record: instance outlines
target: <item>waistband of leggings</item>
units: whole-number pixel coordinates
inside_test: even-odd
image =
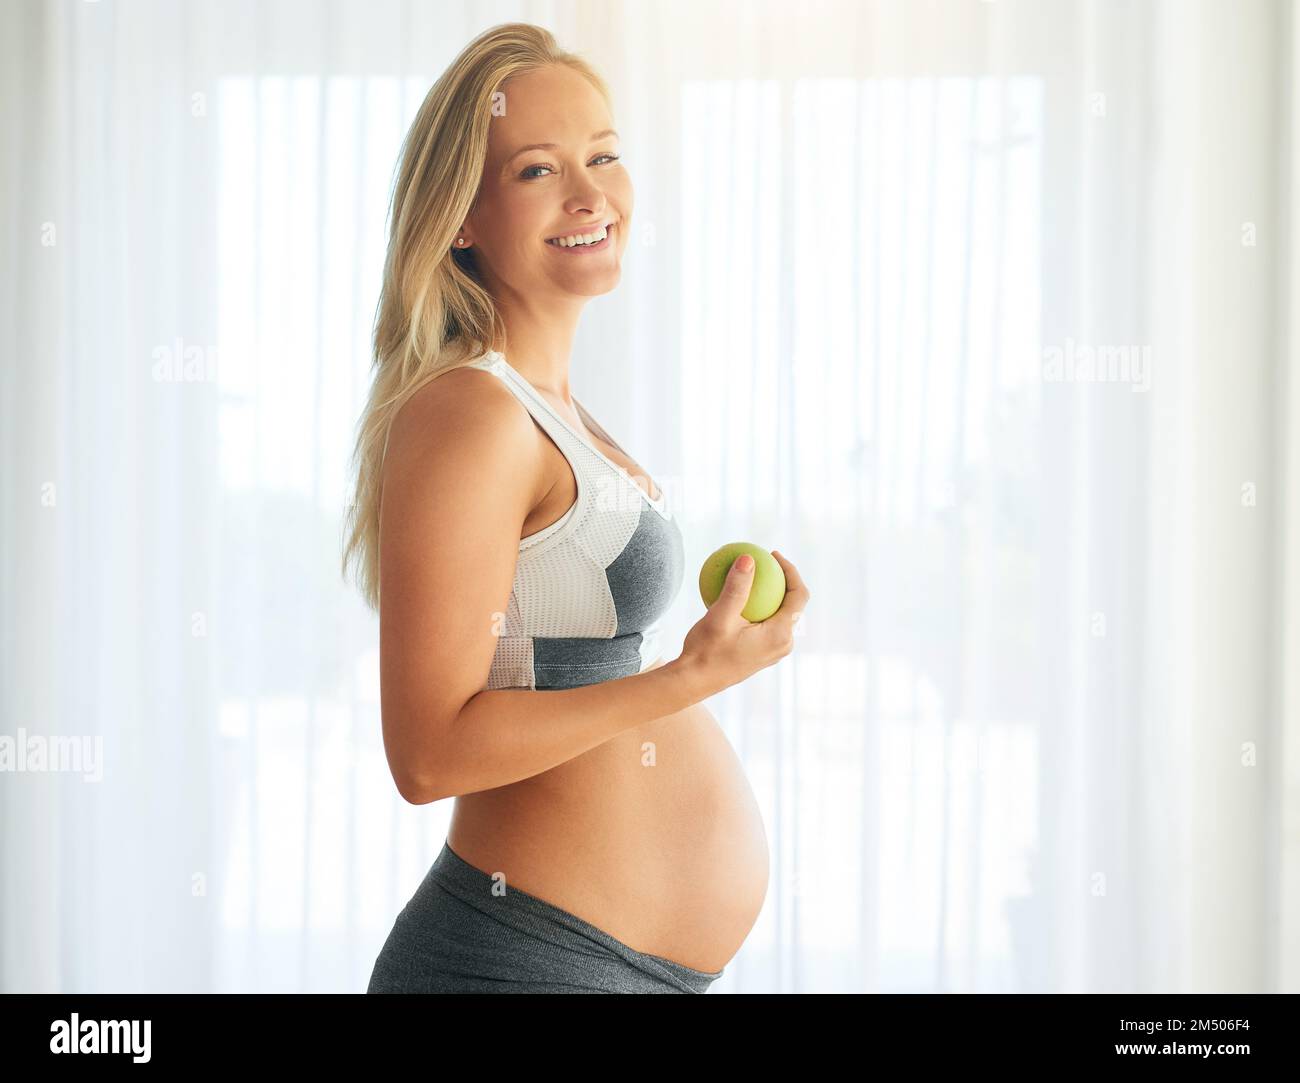
[[[666,958],[637,951],[602,929],[567,911],[507,883],[505,895],[500,897],[511,901],[512,906],[526,910],[542,918],[559,923],[596,941],[639,968],[654,973],[667,974],[699,991],[723,975],[725,968],[716,972],[704,972]],[[495,877],[466,861],[453,851],[448,843],[444,844],[429,872],[432,877],[458,897],[479,909],[484,909],[484,900],[490,898]]]

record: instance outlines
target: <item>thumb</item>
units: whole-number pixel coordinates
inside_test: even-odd
[[[747,554],[742,554],[731,565],[718,601],[725,613],[739,615],[746,605],[751,590],[755,563],[753,557]]]

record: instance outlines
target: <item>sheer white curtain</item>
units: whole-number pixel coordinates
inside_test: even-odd
[[[0,986],[6,991],[361,991],[382,938],[444,839],[451,805],[405,806],[387,776],[378,715],[377,622],[337,573],[348,452],[365,390],[389,188],[400,139],[430,83],[473,34],[500,21],[542,22],[610,78],[639,220],[619,290],[590,304],[579,334],[574,383],[600,422],[668,489],[682,517],[690,568],[723,542],[748,538],[791,555],[815,593],[794,656],[711,701],[758,793],[772,848],[772,885],[759,924],[714,991],[1267,991],[1300,989],[1300,768],[1294,678],[1300,603],[1291,553],[1297,551],[1294,344],[1292,10],[1265,0],[733,3],[33,2],[5,6],[2,41],[3,585],[0,703],[12,761],[0,775]],[[667,654],[702,611],[690,575],[666,627]],[[87,756],[36,765],[37,749]]]

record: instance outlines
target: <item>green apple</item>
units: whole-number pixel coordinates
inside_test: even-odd
[[[786,591],[786,581],[782,567],[772,554],[759,546],[748,542],[736,542],[725,545],[714,552],[704,561],[699,576],[699,591],[706,607],[710,607],[720,595],[727,576],[735,560],[743,554],[749,554],[755,561],[750,592],[741,615],[750,622],[763,622],[780,608]]]

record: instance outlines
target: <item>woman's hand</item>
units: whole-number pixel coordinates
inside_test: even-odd
[[[786,591],[781,607],[763,622],[750,622],[741,615],[753,582],[753,559],[745,555],[733,562],[719,596],[687,634],[677,664],[697,674],[708,694],[713,694],[742,681],[754,673],[775,663],[792,652],[795,625],[811,596],[796,568],[774,549],[772,555],[784,570]],[[741,568],[742,561],[748,561],[749,567]]]

